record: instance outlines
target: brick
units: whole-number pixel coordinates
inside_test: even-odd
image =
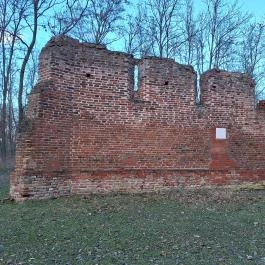
[[[87,43],[80,43],[76,40],[60,35],[50,40],[40,54],[39,75],[38,83],[32,90],[28,99],[28,105],[18,138],[16,160],[16,170],[12,173],[10,195],[16,200],[37,199],[108,191],[137,192],[163,190],[178,187],[195,187],[203,185],[226,185],[245,182],[265,181],[265,114],[262,102],[255,108],[253,80],[245,74],[228,72],[214,69],[203,74],[200,81],[201,104],[196,103],[196,74],[191,66],[182,65],[170,59],[146,57],[136,61],[130,54],[109,51],[105,47]],[[139,90],[134,92],[134,68],[137,63],[139,70]],[[226,128],[228,138],[223,140],[216,139],[216,128]]]

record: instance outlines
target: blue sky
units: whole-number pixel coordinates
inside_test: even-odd
[[[240,6],[242,6],[242,10],[252,13],[255,17],[260,18],[265,18],[265,1],[263,0],[238,0],[239,7]],[[193,0],[195,4],[195,10],[199,9],[198,8],[198,6],[202,6],[204,1],[205,0]],[[228,1],[229,3],[229,0]]]
[[[242,4],[242,8],[245,8],[243,9],[252,13],[258,18],[265,18],[265,1],[263,0],[240,0],[239,3]]]
[[[242,10],[252,13],[254,17],[258,21],[264,21],[265,19],[265,0],[238,0],[238,5],[242,6]],[[49,38],[48,34],[42,31],[39,32],[39,38],[38,45],[41,49],[49,39]],[[203,4],[204,0],[193,0],[195,5],[195,11],[196,11],[200,10],[203,6]],[[113,45],[110,45],[109,49],[119,49],[117,43],[115,43],[113,48]],[[136,3],[138,1],[142,1],[140,0],[131,0],[132,3]]]

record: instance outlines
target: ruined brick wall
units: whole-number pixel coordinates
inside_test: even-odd
[[[191,66],[181,65],[170,59],[161,59],[150,56],[137,61],[129,54],[108,51],[105,47],[91,44],[83,44],[67,37],[58,37],[49,41],[40,56],[39,81],[30,94],[25,118],[21,127],[17,146],[16,169],[11,178],[11,196],[18,201],[28,198],[43,198],[74,194],[83,194],[91,192],[120,191],[151,191],[183,186],[231,184],[247,181],[256,181],[265,180],[265,109],[262,101],[256,109],[254,99],[254,83],[247,75],[214,70],[204,73],[201,79],[201,105],[196,104],[196,74]],[[134,92],[134,68],[137,63],[139,70],[139,90]],[[227,139],[216,139],[216,128],[226,129]]]

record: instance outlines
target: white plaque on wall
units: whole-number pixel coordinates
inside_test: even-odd
[[[216,139],[227,139],[227,132],[226,128],[216,128]]]

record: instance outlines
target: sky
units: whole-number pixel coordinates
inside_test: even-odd
[[[242,4],[242,8],[246,11],[252,12],[251,13],[258,18],[265,18],[265,1],[263,0],[240,0],[239,3]]]
[[[242,6],[242,10],[252,13],[253,15],[254,16],[258,18],[265,18],[265,1],[263,0],[238,0],[239,7],[240,6]],[[202,6],[203,0],[193,0],[195,4],[195,8],[196,10],[198,6]]]
[[[257,21],[265,20],[265,0],[238,0],[239,5],[242,6],[242,10],[253,14],[254,19],[256,18]],[[42,31],[40,33],[38,45],[39,48],[42,48],[50,38],[47,33],[46,33]],[[202,9],[203,4],[202,4],[204,0],[193,0],[195,5],[195,9],[196,11],[200,9],[200,6]],[[110,49],[118,50],[120,49],[119,44],[115,43],[113,48],[113,45],[110,45]],[[142,0],[131,0],[132,4]]]

